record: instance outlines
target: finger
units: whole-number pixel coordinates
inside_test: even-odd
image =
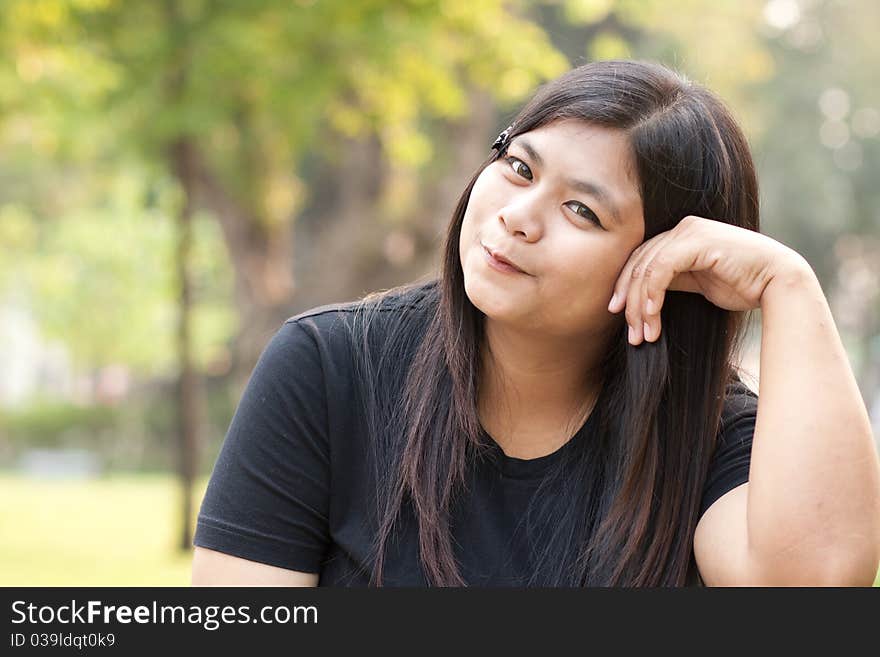
[[[631,281],[631,273],[634,265],[638,260],[643,252],[650,244],[654,238],[651,240],[644,242],[632,251],[627,261],[619,274],[615,284],[613,295],[609,304],[608,310],[613,313],[617,313],[624,308]]]
[[[666,291],[670,289],[676,290],[681,289],[700,291],[695,281],[686,273],[691,269],[697,253],[688,232],[693,222],[688,223],[691,217],[686,217],[671,230],[661,234],[665,239],[661,241],[662,248],[652,249],[647,256],[649,260],[642,280],[644,288],[644,314],[653,316],[658,315],[662,309]],[[681,259],[692,253],[691,264],[683,264]]]
[[[689,272],[696,267],[701,254],[698,228],[700,219],[696,217],[686,217],[671,230],[661,234],[664,238],[653,248],[644,255],[643,271],[640,282],[642,290],[641,302],[643,334],[648,341],[658,340],[661,330],[661,313],[666,293],[669,289],[701,292],[700,286]]]
[[[632,328],[637,341],[632,344],[638,344],[643,340],[654,341],[659,334],[659,323],[655,320],[651,320],[645,311],[645,293],[647,281],[656,276],[657,257],[664,252],[670,242],[671,232],[664,232],[654,238],[652,242],[642,253],[638,261],[634,264],[630,276],[631,280],[627,298],[627,320]]]
[[[628,340],[634,346],[643,341],[643,328],[638,299],[641,294],[641,278],[644,267],[645,257],[656,242],[656,237],[653,241],[645,242],[631,258],[625,271],[624,311],[628,327]]]
[[[643,314],[643,328],[645,340],[655,341],[659,338],[662,328],[662,317],[661,312],[665,299],[665,294],[678,272],[682,239],[673,239],[671,233],[669,238],[662,241],[645,256],[645,263],[641,283],[642,294],[640,307]]]
[[[645,266],[645,274],[642,278],[644,287],[644,313],[652,317],[658,317],[663,306],[666,292],[670,290],[702,293],[703,291],[692,272],[707,268],[700,259],[704,248],[702,244],[696,240],[679,237],[664,243],[663,250],[658,249],[649,254],[650,260]]]
[[[690,239],[680,234],[664,243],[663,248],[652,252],[650,261],[646,266],[646,273],[643,277],[644,283],[644,310],[646,317],[645,321],[652,339],[658,339],[661,328],[661,313],[667,291],[671,289],[690,291],[701,291],[695,280],[689,272],[696,267],[700,256],[701,243],[694,239]]]

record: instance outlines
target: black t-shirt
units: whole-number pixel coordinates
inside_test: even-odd
[[[356,305],[352,302],[314,308],[287,320],[266,346],[243,393],[219,454],[200,511],[193,544],[261,563],[318,574],[320,586],[366,586],[370,580],[373,541],[376,537],[374,459],[360,404],[364,392],[352,365],[353,350],[364,348],[354,343],[346,324]],[[509,458],[490,437],[489,458],[474,460],[466,501],[453,518],[454,545],[462,576],[472,586],[521,586],[528,580],[531,568],[530,548],[518,530],[524,513],[548,469],[587,439],[594,421],[593,414],[569,441],[553,453],[534,459]],[[700,515],[719,497],[748,480],[751,447],[757,407],[757,395],[740,383],[728,390],[718,442],[703,491]],[[412,510],[402,514],[385,557],[384,584],[392,586],[426,586],[420,561],[417,530]],[[417,332],[437,304],[427,303],[429,283],[385,300],[370,331],[381,333],[406,316]]]

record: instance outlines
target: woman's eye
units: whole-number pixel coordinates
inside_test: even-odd
[[[571,201],[565,204],[567,207],[580,216],[587,219],[592,222],[601,227],[601,223],[595,213],[589,208],[581,203],[575,201]]]
[[[529,167],[521,160],[513,156],[509,156],[505,158],[508,162],[515,173],[520,176],[528,180],[532,180],[533,176]]]

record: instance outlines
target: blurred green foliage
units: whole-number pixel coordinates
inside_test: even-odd
[[[86,450],[97,458],[102,471],[166,472],[175,468],[176,405],[173,391],[159,386],[131,395],[118,403],[81,405],[53,398],[35,398],[25,405],[0,410],[0,463],[15,464],[32,449],[71,449]],[[209,472],[238,399],[228,382],[218,381],[207,387],[205,398],[204,426],[201,431],[205,443],[201,455],[200,471]]]
[[[0,210],[0,287],[32,313],[45,337],[59,339],[71,350],[77,369],[124,363],[142,376],[172,375],[177,367],[173,345],[177,313],[173,251],[175,244],[174,226],[165,206],[174,190],[167,182],[152,182],[133,165],[126,165],[102,181],[92,204],[64,208],[56,218],[37,220],[26,206],[11,203]],[[195,250],[191,264],[198,298],[194,324],[197,363],[203,368],[222,355],[238,324],[230,303],[232,276],[217,223],[202,213],[194,222]]]
[[[114,428],[118,422],[119,408],[99,405],[79,406],[71,403],[54,400],[35,401],[23,408],[0,414],[0,430],[6,440],[13,444],[18,443],[35,447],[65,447],[67,442],[66,436],[73,432],[78,434],[74,442],[79,443],[80,435],[96,435]]]

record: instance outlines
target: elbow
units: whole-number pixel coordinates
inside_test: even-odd
[[[880,574],[880,546],[876,545],[857,549],[838,549],[834,551],[824,551],[820,559],[788,559],[784,565],[777,562],[770,564],[766,563],[758,570],[764,574],[761,578],[766,586],[799,587],[872,587]]]
[[[842,555],[835,566],[825,575],[828,583],[823,585],[830,586],[853,587],[871,587],[877,578],[880,567],[880,544],[875,544],[858,550],[854,549]]]
[[[880,561],[875,557],[868,560],[859,560],[830,569],[817,577],[814,586],[839,587],[872,587],[877,577]]]

